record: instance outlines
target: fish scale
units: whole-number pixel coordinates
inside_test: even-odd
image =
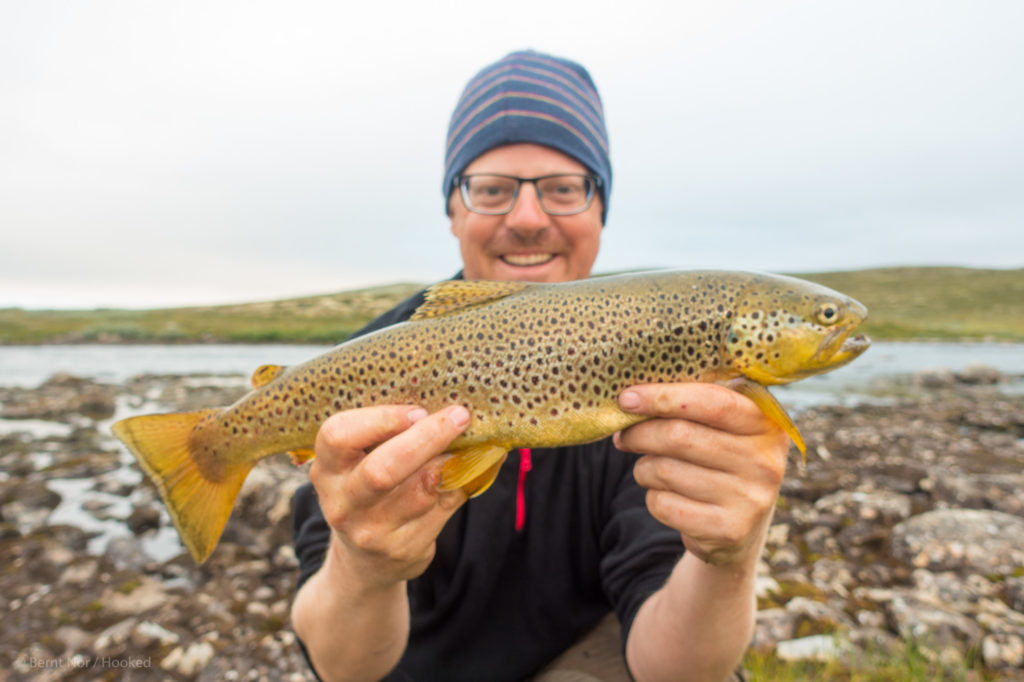
[[[310,458],[319,426],[332,414],[347,409],[388,404],[417,404],[432,412],[453,404],[464,404],[471,413],[470,425],[450,446],[453,456],[444,464],[441,487],[479,495],[491,484],[509,448],[580,444],[596,440],[646,418],[619,410],[618,394],[629,385],[654,382],[693,381],[726,383],[750,397],[802,445],[796,428],[763,386],[826,371],[851,360],[867,347],[867,340],[849,334],[867,314],[863,306],[841,294],[801,280],[771,275],[723,271],[673,271],[597,278],[561,284],[510,282],[453,281],[434,286],[410,320],[350,341],[291,369],[266,365],[253,373],[254,390],[230,407],[182,414],[133,417],[115,424],[114,433],[129,446],[159,488],[185,544],[199,562],[213,549],[245,476],[258,459],[288,450],[298,462]]]

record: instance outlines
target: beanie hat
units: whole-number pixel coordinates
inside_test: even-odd
[[[577,160],[599,178],[603,204],[602,223],[607,214],[612,178],[608,140],[600,97],[587,70],[575,62],[533,51],[517,51],[484,68],[466,86],[451,117],[446,146],[443,193],[447,203],[455,179],[475,158],[496,147],[518,143],[533,143],[551,147]]]

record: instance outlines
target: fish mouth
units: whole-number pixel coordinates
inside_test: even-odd
[[[827,338],[812,358],[811,361],[817,370],[837,368],[850,362],[867,350],[871,343],[870,338],[862,333],[852,337],[848,335],[856,325],[852,327],[847,327],[834,330]]]
[[[527,267],[543,265],[548,263],[555,259],[556,254],[552,253],[530,253],[528,254],[506,254],[498,257],[506,264],[517,267]]]

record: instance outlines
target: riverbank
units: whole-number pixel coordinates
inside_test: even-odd
[[[418,284],[405,283],[339,293],[278,301],[219,306],[147,310],[44,310],[0,309],[0,345],[92,343],[339,343],[370,320],[421,288]],[[863,331],[876,340],[1024,341],[1024,270],[982,270],[946,267],[903,267],[796,275],[828,286],[862,301],[871,312]]]
[[[748,661],[762,680],[791,679],[794,669],[820,679],[880,679],[850,669],[891,670],[886,679],[1024,679],[1024,473],[1024,398],[1001,373],[976,366],[960,372],[933,370],[890,380],[883,403],[816,407],[796,416],[811,455],[805,468],[794,459],[782,492],[762,566],[757,632]],[[182,679],[221,680],[233,671],[271,680],[310,680],[287,620],[297,564],[290,547],[289,497],[308,475],[282,457],[266,461],[250,475],[221,543],[208,562],[198,568],[182,550],[157,495],[109,433],[112,420],[145,411],[194,409],[228,403],[247,389],[244,375],[141,375],[113,384],[59,375],[36,387],[0,387],[0,557],[0,590],[8,604],[0,626],[0,670],[10,670],[8,680],[93,679],[103,675],[133,680]],[[908,649],[922,674],[909,676]]]

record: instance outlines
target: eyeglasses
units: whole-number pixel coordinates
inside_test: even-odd
[[[472,212],[487,215],[501,215],[511,213],[523,182],[533,183],[541,207],[547,214],[561,216],[581,213],[591,206],[596,190],[602,185],[598,177],[586,174],[558,174],[529,178],[497,174],[469,174],[457,176],[453,183],[458,186],[465,207]]]

